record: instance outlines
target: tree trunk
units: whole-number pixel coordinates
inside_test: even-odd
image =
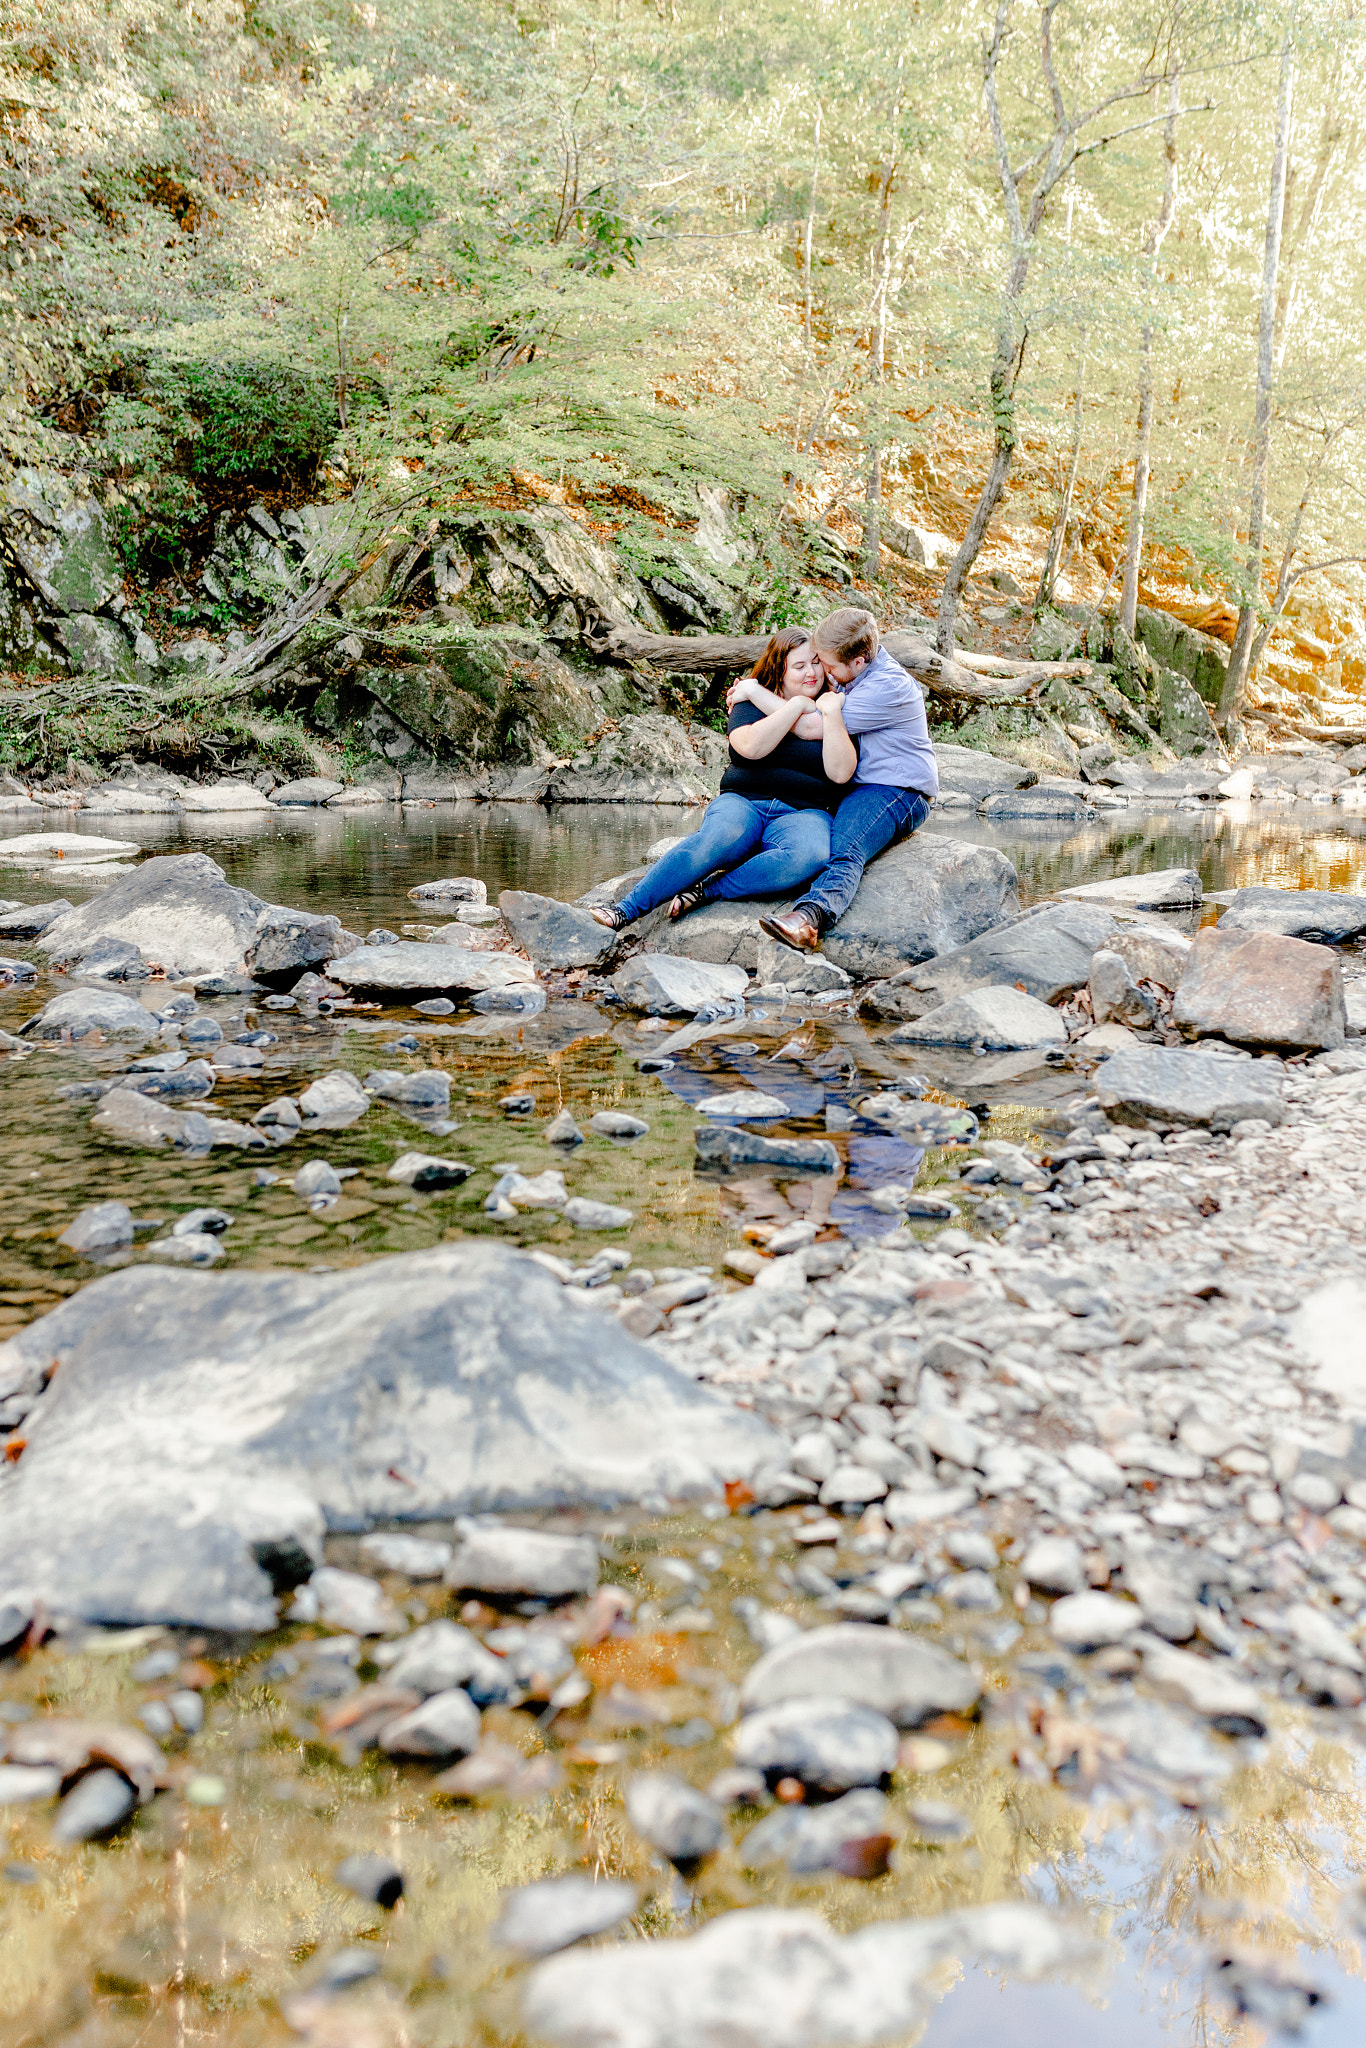
[[[1263,275],[1259,313],[1257,377],[1252,450],[1252,476],[1249,505],[1248,542],[1244,577],[1245,589],[1216,718],[1217,725],[1225,733],[1238,722],[1249,678],[1250,658],[1259,607],[1270,449],[1278,278],[1294,79],[1293,41],[1287,33],[1282,50],[1277,121],[1265,239]]]
[[[1154,404],[1153,329],[1151,322],[1144,324],[1140,349],[1139,396],[1134,479],[1119,614],[1120,622],[1131,635],[1135,632],[1137,603],[1149,480],[1152,424]],[[1155,282],[1157,257],[1175,216],[1178,194],[1176,127],[1180,73],[1178,65],[1170,77],[1166,126],[1164,133],[1164,189],[1160,212],[1145,238],[1145,254],[1151,259]]]
[[[873,255],[876,300],[875,315],[870,336],[870,383],[878,394],[868,442],[868,463],[863,519],[862,572],[866,581],[876,581],[879,564],[882,469],[880,394],[885,368],[888,292],[889,288],[891,195],[898,164],[897,148],[900,105],[900,79],[892,111],[891,151],[884,166],[880,189],[878,223]]]
[[[1078,376],[1074,404],[1074,432],[1069,467],[1057,515],[1051,533],[1033,607],[1036,614],[1052,603],[1059,566],[1074,497],[1083,437],[1083,396],[1081,363],[1079,359]],[[1082,348],[1084,354],[1085,337],[1083,333]]]
[[[812,270],[814,227],[823,112],[822,106],[818,100],[814,123],[812,165],[808,204],[804,226],[803,246],[804,317],[803,324],[804,354],[809,359],[812,347],[813,303],[813,274]]]
[[[1089,670],[1089,664],[1064,664],[1001,662],[1007,676],[990,678],[950,657],[946,658],[915,635],[895,632],[884,636],[882,645],[932,694],[949,701],[977,704],[1029,699],[1042,681],[1060,674],[1076,674]],[[767,646],[768,635],[655,635],[627,626],[602,626],[589,642],[599,658],[624,661],[642,660],[667,671],[712,674],[740,673],[754,664]]]

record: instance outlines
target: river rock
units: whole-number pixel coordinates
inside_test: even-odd
[[[146,815],[173,814],[180,810],[180,802],[169,794],[138,789],[118,784],[108,784],[93,788],[82,798],[80,809],[82,813],[96,815]]]
[[[563,1877],[543,1879],[505,1894],[499,1919],[491,1930],[492,1940],[524,1957],[546,1956],[596,1934],[605,1933],[634,1911],[638,1896],[634,1885],[614,1880],[599,1880],[586,1875],[573,1874]]]
[[[748,1120],[762,1120],[791,1115],[788,1103],[751,1087],[701,1097],[694,1106],[705,1116]]]
[[[456,1547],[445,1574],[446,1583],[457,1590],[506,1597],[529,1597],[562,1600],[590,1593],[597,1588],[600,1567],[597,1543],[590,1537],[570,1537],[494,1522],[466,1521],[458,1525]]]
[[[40,1040],[116,1039],[144,1042],[158,1034],[157,1018],[133,998],[111,990],[85,987],[66,991],[49,1002],[43,1010],[20,1027],[22,1036]]]
[[[323,1528],[462,1512],[621,1504],[647,1495],[710,1496],[779,1455],[782,1442],[757,1418],[708,1393],[590,1307],[579,1307],[536,1262],[497,1246],[461,1242],[333,1273],[165,1271],[139,1266],[100,1278],[0,1347],[0,1399],[37,1384],[58,1359],[22,1461],[0,1474],[0,1581],[30,1586],[54,1610],[96,1620],[261,1629],[275,1626],[271,1576],[319,1544]],[[566,1576],[588,1583],[588,1544]],[[250,1359],[251,1404],[241,1402],[243,1359]]]
[[[867,868],[850,909],[825,935],[822,951],[828,960],[858,979],[895,974],[907,964],[949,952],[1017,913],[1016,870],[1005,856],[993,849],[919,832],[887,850]]]
[[[227,883],[222,869],[206,854],[198,852],[149,858],[84,904],[58,919],[43,935],[38,944],[55,963],[81,958],[95,939],[108,936],[123,939],[138,947],[145,959],[174,975],[199,975],[240,971],[270,908],[250,892]]]
[[[608,958],[616,943],[617,934],[597,923],[585,909],[524,890],[503,890],[497,906],[518,944],[539,968],[563,969],[598,966]]]
[[[640,1772],[627,1779],[624,1791],[627,1816],[634,1830],[686,1876],[691,1876],[705,1858],[717,1851],[728,1839],[725,1815],[715,1800],[676,1776],[662,1772]]]
[[[107,934],[96,939],[75,965],[75,972],[111,980],[142,980],[147,978],[149,970],[139,948],[128,941]]]
[[[1055,1638],[1067,1648],[1088,1651],[1125,1641],[1141,1627],[1143,1615],[1138,1605],[1101,1591],[1085,1590],[1070,1594],[1056,1601],[1050,1613],[1050,1629]]]
[[[316,1128],[345,1128],[365,1114],[371,1106],[371,1099],[355,1076],[346,1070],[334,1070],[313,1083],[300,1094],[298,1101],[303,1116]]]
[[[40,904],[15,906],[0,916],[0,940],[21,941],[36,939],[58,918],[74,907],[68,900],[59,898]]]
[[[82,864],[119,860],[143,850],[136,842],[122,842],[89,834],[57,833],[34,833],[8,836],[0,841],[0,864],[43,865],[61,860]]]
[[[207,815],[223,813],[235,813],[270,810],[271,804],[265,793],[246,782],[226,780],[212,785],[185,784],[179,793],[180,806],[186,813]]]
[[[561,1216],[578,1230],[603,1230],[624,1228],[634,1220],[634,1212],[627,1208],[598,1201],[591,1198],[574,1196],[560,1204]]]
[[[1151,911],[1172,911],[1198,907],[1203,899],[1202,884],[1198,872],[1187,868],[1170,868],[1142,873],[1121,875],[1103,881],[1071,886],[1057,892],[1065,898]]]
[[[384,1570],[396,1572],[416,1581],[439,1579],[451,1557],[452,1545],[442,1540],[422,1538],[398,1533],[378,1533],[361,1539],[358,1548],[360,1554]],[[431,1691],[445,1689],[432,1686]]]
[[[1067,1044],[1067,1029],[1057,1012],[1046,1003],[1010,985],[980,988],[954,997],[894,1031],[889,1042],[898,1045],[945,1045],[969,1048],[980,1045],[984,1050],[1041,1050]]]
[[[902,1728],[912,1728],[941,1713],[971,1712],[980,1694],[977,1681],[969,1667],[934,1643],[871,1624],[849,1622],[810,1630],[770,1650],[749,1670],[742,1688],[742,1704],[748,1712],[803,1694],[835,1694],[876,1710]]]
[[[469,1754],[477,1747],[480,1733],[480,1714],[468,1695],[458,1688],[434,1693],[418,1707],[386,1724],[380,1733],[379,1746],[386,1754],[403,1757],[456,1758]]]
[[[1124,925],[1106,942],[1108,950],[1119,954],[1135,981],[1150,980],[1169,990],[1176,989],[1193,943],[1186,935],[1173,929],[1154,925]]]
[[[126,1203],[107,1201],[82,1208],[56,1241],[70,1249],[87,1256],[106,1253],[131,1244],[134,1236],[132,1214]]]
[[[1258,1118],[1277,1125],[1285,1117],[1280,1074],[1261,1062],[1186,1049],[1148,1048],[1111,1055],[1096,1071],[1094,1084],[1102,1109],[1117,1124],[1167,1128],[1206,1127],[1225,1132],[1240,1120]]]
[[[990,821],[1034,821],[1063,824],[1077,823],[1090,815],[1089,806],[1080,795],[1061,789],[1036,789],[1005,791],[985,796],[978,805],[978,815]]]
[[[445,1111],[450,1107],[450,1075],[440,1068],[429,1068],[413,1072],[394,1070],[373,1070],[364,1077],[363,1088],[375,1099],[426,1112]]]
[[[290,1185],[294,1193],[311,1204],[331,1204],[340,1197],[342,1185],[340,1178],[329,1162],[321,1159],[307,1161],[295,1174]]]
[[[1237,890],[1221,916],[1218,930],[1268,933],[1326,944],[1344,944],[1366,933],[1366,896],[1329,891],[1251,887]]]
[[[52,1826],[52,1837],[58,1844],[73,1844],[111,1835],[128,1817],[138,1801],[132,1785],[119,1771],[98,1767],[79,1779],[61,1802]]]
[[[388,1683],[428,1696],[459,1687],[481,1706],[509,1701],[518,1690],[506,1660],[486,1648],[467,1628],[444,1618],[420,1626],[391,1647],[380,1650],[376,1660],[385,1666]],[[364,1539],[363,1550],[367,1544],[396,1540],[381,1537]]]
[[[1080,1546],[1070,1537],[1038,1535],[1031,1541],[1020,1564],[1021,1575],[1032,1587],[1051,1595],[1075,1594],[1086,1585],[1086,1573]]]
[[[589,1127],[595,1134],[617,1140],[634,1140],[649,1133],[650,1126],[647,1121],[622,1111],[606,1110],[593,1114]]]
[[[336,916],[316,917],[278,907],[271,907],[244,959],[247,970],[266,985],[283,988],[293,985],[304,970],[316,970],[328,960],[355,948],[356,936],[345,932]]]
[[[978,800],[999,792],[1015,790],[1032,779],[1033,771],[1016,762],[1002,759],[977,749],[936,743],[935,754],[938,767],[941,796],[964,794]]]
[[[883,1782],[895,1768],[899,1746],[896,1728],[885,1715],[842,1696],[802,1694],[747,1714],[732,1738],[737,1763],[762,1771],[770,1786],[785,1778],[796,1778],[811,1791],[829,1795]]]
[[[354,953],[328,961],[326,976],[355,993],[380,999],[425,994],[469,994],[535,983],[535,971],[530,962],[515,954],[496,952],[480,953],[452,945],[400,941],[392,944],[359,947]]]
[[[731,1001],[743,997],[750,976],[741,966],[722,965],[658,953],[642,953],[628,960],[613,976],[613,986],[624,1002],[649,1014],[667,1016],[692,1015],[707,1004]]]
[[[793,1175],[806,1172],[835,1173],[840,1172],[841,1162],[835,1146],[826,1140],[795,1138],[773,1138],[727,1125],[701,1125],[694,1130],[694,1144],[697,1164],[710,1166],[759,1165],[788,1170]]]
[[[583,1136],[570,1110],[564,1107],[544,1128],[543,1135],[547,1142],[557,1146],[573,1149],[585,1142]]]
[[[252,1118],[253,1124],[264,1129],[272,1144],[283,1145],[297,1135],[302,1125],[301,1113],[296,1103],[290,1097],[279,1097],[265,1104]]]
[[[485,905],[487,901],[487,886],[481,879],[470,877],[450,877],[437,879],[416,885],[408,891],[409,899],[418,902],[454,902]]]
[[[270,792],[270,802],[277,806],[317,807],[326,804],[331,798],[341,794],[344,786],[340,783],[323,777],[312,777],[297,780],[278,786]]]
[[[911,995],[936,995],[941,1001],[982,987],[1022,985],[1025,992],[1041,1002],[1051,1005],[1088,982],[1093,952],[1109,944],[1119,928],[1109,912],[1095,905],[1051,905],[893,978],[891,992],[904,988]]]
[[[387,1171],[385,1178],[421,1191],[430,1191],[458,1186],[471,1176],[475,1169],[466,1163],[415,1151],[402,1153]]]
[[[1266,1731],[1266,1705],[1257,1687],[1234,1670],[1227,1661],[1197,1655],[1145,1636],[1141,1640],[1144,1673],[1156,1686],[1176,1692],[1186,1703],[1209,1719],[1222,1732],[1232,1735],[1264,1735]]]
[[[1100,948],[1092,958],[1089,982],[1092,1012],[1097,1027],[1117,1023],[1139,1029],[1150,1027],[1157,1014],[1155,1001],[1138,988],[1124,957],[1110,948]]]
[[[211,1149],[215,1138],[207,1118],[200,1112],[178,1112],[131,1089],[115,1087],[103,1096],[92,1120],[92,1130],[117,1142],[156,1148],[166,1145],[190,1155],[203,1155]]]
[[[1190,1037],[1223,1036],[1227,1041],[1252,1047],[1301,1051],[1336,1049],[1345,1043],[1345,1013],[1341,962],[1326,946],[1272,933],[1221,926],[1203,929],[1195,939],[1175,995],[1172,1017]]]

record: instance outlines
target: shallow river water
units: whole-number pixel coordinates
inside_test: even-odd
[[[66,1849],[50,1840],[50,1808],[0,1807],[0,2040],[81,2048],[306,2040],[331,2048],[519,2041],[519,1968],[489,1935],[502,1888],[579,1868],[639,1884],[633,1935],[679,1935],[740,1904],[806,1904],[840,1930],[1005,1898],[1058,1906],[1091,1944],[1045,1982],[945,1964],[922,2032],[926,2048],[975,2048],[984,2041],[1117,2048],[1255,2042],[1301,2026],[1316,2048],[1341,2048],[1366,2036],[1357,1892],[1366,1846],[1356,1720],[1274,1703],[1267,1740],[1211,1738],[1186,1777],[1145,1759],[1141,1739],[1096,1747],[1076,1733],[1077,1699],[1003,1557],[1000,1610],[974,1618],[922,1599],[908,1624],[981,1663],[986,1682],[981,1720],[941,1719],[904,1744],[893,1786],[899,1837],[885,1876],[793,1878],[749,1870],[735,1847],[712,1859],[690,1892],[626,1825],[619,1785],[644,1764],[706,1784],[727,1764],[735,1685],[757,1653],[743,1623],[747,1598],[811,1624],[831,1618],[801,1586],[803,1511],[717,1512],[584,1518],[603,1540],[604,1578],[636,1601],[633,1630],[577,1649],[593,1691],[580,1703],[488,1709],[484,1727],[537,1767],[513,1797],[459,1802],[432,1788],[436,1770],[347,1754],[324,1720],[372,1670],[365,1647],[330,1657],[321,1631],[293,1626],[266,1640],[135,1631],[55,1643],[0,1672],[0,1718],[18,1724],[35,1709],[124,1724],[177,1686],[203,1691],[205,1727],[164,1742],[170,1788],[112,1843]],[[895,1177],[948,1186],[950,1159],[850,1127],[850,1102],[906,1068],[855,1015],[775,1009],[690,1050],[663,1076],[637,1070],[653,1039],[620,1010],[560,999],[530,1023],[461,1017],[435,1025],[402,1010],[342,1019],[264,1010],[239,997],[207,1006],[226,1033],[273,1031],[263,1073],[215,1088],[217,1113],[242,1117],[330,1068],[441,1064],[451,1073],[453,1131],[440,1147],[479,1169],[462,1189],[422,1196],[384,1179],[394,1152],[430,1141],[397,1110],[377,1104],[360,1123],[282,1149],[188,1161],[106,1146],[90,1133],[91,1105],[60,1091],[127,1066],[126,1053],[43,1049],[1,1065],[0,1337],[25,1324],[94,1276],[55,1239],[83,1203],[122,1198],[144,1219],[213,1204],[232,1214],[222,1266],[337,1267],[477,1233],[586,1260],[600,1244],[543,1215],[495,1225],[481,1209],[495,1166],[560,1164],[539,1133],[557,1109],[628,1108],[651,1125],[631,1146],[593,1138],[563,1165],[570,1188],[635,1210],[625,1244],[639,1266],[720,1268],[747,1220],[808,1213],[857,1237],[892,1227],[859,1193]],[[454,873],[568,898],[637,863],[652,838],[687,828],[688,814],[652,809],[459,806],[242,820],[91,819],[88,829],[160,852],[200,846],[263,898],[339,915],[353,930],[441,922],[407,900],[415,883]],[[1366,870],[1366,825],[1318,805],[1123,814],[1080,831],[988,829],[948,813],[929,828],[999,846],[1017,863],[1024,899],[1136,867],[1196,866],[1208,890],[1260,882],[1357,889]],[[693,1170],[694,1101],[709,1090],[769,1076],[797,1112],[777,1134],[834,1136],[843,1171],[822,1179],[704,1178]],[[939,1094],[990,1108],[992,1130],[1014,1137],[1046,1123],[1079,1076],[1008,1059],[920,1061]],[[408,1891],[392,1914],[359,1902],[332,1879],[351,1851],[380,1851],[404,1867]],[[314,1216],[287,1186],[304,1156],[354,1169],[335,1208]],[[349,1950],[371,1959],[377,1972],[344,1998],[299,2005],[299,1992]],[[88,888],[3,864],[0,897],[35,901]],[[414,1619],[459,1611],[448,1594],[390,1575],[386,1587]],[[38,991],[0,994],[0,1028],[12,1030],[54,990],[44,973]],[[854,1522],[820,1556],[836,1582],[860,1563]],[[1095,1674],[1085,1688],[1088,1712],[1133,1692]],[[516,1089],[535,1094],[536,1114],[512,1123],[497,1102]],[[463,1616],[482,1632],[503,1618],[471,1602]],[[355,1567],[355,1544],[336,1539],[328,1560]],[[416,1055],[385,1049],[416,1029]]]

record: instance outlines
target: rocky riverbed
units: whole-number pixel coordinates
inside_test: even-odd
[[[372,2042],[487,2037],[641,2044],[969,2040],[988,2025],[1079,2040],[1108,1996],[1136,2043],[1255,2028],[1354,2039],[1366,2007],[1354,1974],[1366,1598],[1366,1378],[1360,1346],[1366,1044],[1355,1031],[1352,893],[1243,889],[1211,917],[1198,872],[1149,868],[1138,883],[1014,908],[998,851],[968,848],[922,867],[944,943],[860,977],[832,962],[820,987],[730,930],[698,949],[549,966],[516,945],[566,944],[561,922],[450,868],[414,876],[413,931],[350,931],[325,897],[289,911],[234,887],[203,854],[145,859],[71,909],[26,888],[2,1020],[8,1133],[0,1509],[6,2006],[44,2039]],[[999,889],[996,911],[965,937],[963,879]],[[342,978],[356,957],[392,962],[387,980]]]

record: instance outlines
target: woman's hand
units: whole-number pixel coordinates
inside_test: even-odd
[[[831,782],[842,785],[850,781],[857,769],[858,755],[854,742],[846,730],[843,719],[844,693],[828,690],[817,701],[816,707],[821,713],[823,722],[822,761],[825,774]]]

